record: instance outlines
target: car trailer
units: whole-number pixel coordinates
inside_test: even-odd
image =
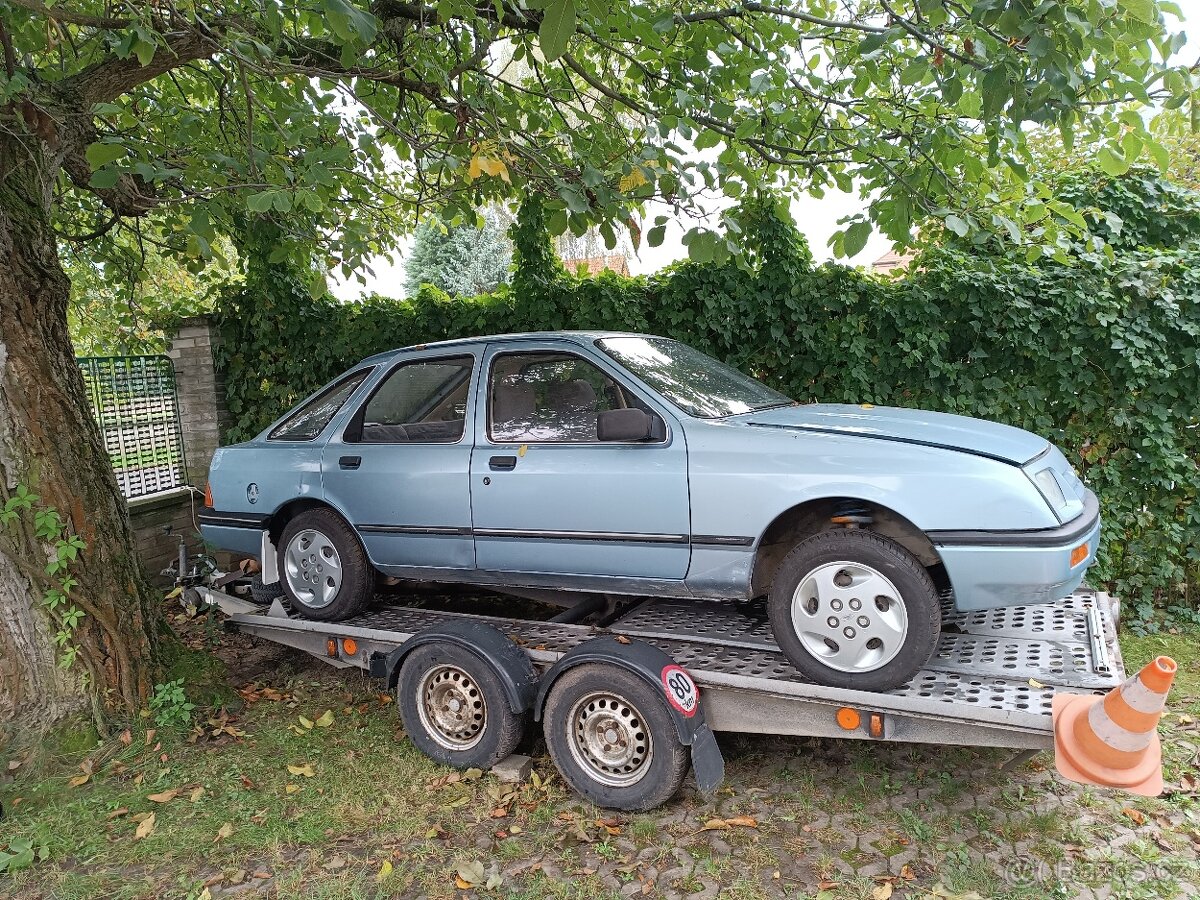
[[[267,609],[207,588],[206,599],[231,614],[226,627],[310,653],[337,667],[358,666],[397,690],[398,706],[415,745],[436,760],[453,766],[489,768],[514,751],[530,719],[541,724],[552,758],[570,786],[598,805],[627,810],[646,810],[667,801],[680,787],[690,762],[701,791],[713,791],[723,780],[723,762],[713,731],[1000,747],[1020,751],[1007,766],[1054,747],[1052,700],[1056,691],[1103,694],[1126,679],[1116,635],[1117,603],[1111,596],[1084,588],[1055,603],[958,614],[945,596],[942,635],[930,663],[903,687],[882,693],[819,686],[804,679],[774,644],[762,602],[645,600],[601,628],[560,621],[535,621],[383,604],[347,621],[325,623],[291,616],[278,600]]]

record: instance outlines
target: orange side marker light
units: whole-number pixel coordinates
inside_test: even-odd
[[[357,652],[357,642],[352,638],[344,638],[342,641],[342,649],[345,655],[350,656],[354,656]]]
[[[837,724],[843,729],[847,731],[857,730],[861,723],[861,716],[857,711],[849,707],[842,707],[837,710],[836,717]]]
[[[1070,559],[1070,567],[1073,568],[1085,560],[1088,555],[1088,545],[1085,543],[1073,548]]]

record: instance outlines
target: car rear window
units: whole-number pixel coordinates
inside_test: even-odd
[[[358,387],[370,373],[372,369],[364,369],[352,373],[324,390],[289,414],[268,436],[268,440],[291,441],[310,441],[317,438]]]

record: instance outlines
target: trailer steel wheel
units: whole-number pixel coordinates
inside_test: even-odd
[[[589,664],[567,671],[554,683],[547,698],[544,715],[544,731],[551,757],[567,783],[577,792],[598,805],[625,810],[646,810],[662,804],[675,794],[686,775],[689,763],[688,750],[681,742],[661,692],[623,668],[602,664]]]
[[[468,649],[448,643],[435,643],[418,647],[403,661],[397,685],[398,707],[407,732],[416,747],[435,761],[458,768],[489,768],[512,753],[522,737],[525,717],[512,711],[500,681],[490,666]]]

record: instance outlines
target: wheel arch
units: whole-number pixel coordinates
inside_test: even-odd
[[[878,501],[845,495],[811,499],[788,508],[776,516],[764,531],[757,543],[751,577],[751,596],[758,596],[768,592],[777,570],[783,559],[797,543],[822,531],[835,527],[858,527],[870,530],[895,542],[913,554],[929,571],[939,589],[949,586],[942,560],[936,548],[921,528],[908,518]]]
[[[304,512],[320,509],[328,510],[339,516],[352,531],[357,535],[357,530],[345,515],[334,506],[322,500],[309,497],[292,499],[279,507],[268,517],[264,524],[272,542],[277,548],[284,529],[289,521]]]

